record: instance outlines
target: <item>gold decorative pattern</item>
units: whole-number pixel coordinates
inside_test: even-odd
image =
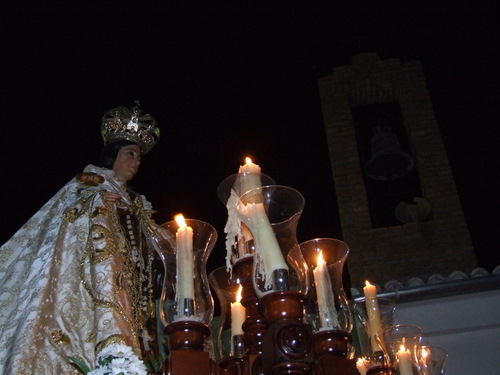
[[[86,186],[97,186],[103,183],[104,181],[104,177],[95,173],[91,172],[86,172],[75,175],[76,180],[82,184]]]
[[[103,226],[99,225],[92,225],[90,230],[92,241],[93,248],[91,254],[90,260],[92,265],[99,263],[106,259],[110,258],[116,251],[116,243],[112,234],[108,229]]]
[[[91,218],[94,218],[100,215],[107,215],[109,211],[107,208],[100,206],[99,206],[95,208],[91,215]]]
[[[104,348],[110,345],[110,344],[117,343],[122,344],[125,342],[124,338],[120,335],[113,335],[98,343],[95,348],[95,353],[96,355]]]
[[[136,100],[136,106],[130,109],[123,107],[114,108],[106,112],[103,117],[101,127],[101,134],[105,144],[118,140],[126,140],[131,141],[139,146],[143,155],[147,153],[158,143],[160,136],[160,130],[154,117],[149,114],[143,114],[139,107],[139,102]]]
[[[71,343],[71,341],[68,335],[66,334],[61,330],[56,330],[52,332],[51,333],[51,337],[52,341],[56,344],[64,344],[66,345]]]
[[[71,223],[75,222],[78,218],[82,216],[88,210],[91,199],[94,195],[93,194],[91,195],[83,198],[78,201],[77,202],[66,209],[63,214],[67,221]]]
[[[141,300],[144,293],[143,289],[142,272],[138,272],[136,265],[132,260],[132,252],[130,243],[126,236],[125,231],[121,223],[119,214],[115,211],[109,210],[107,215],[97,215],[92,218],[92,238],[87,244],[84,256],[80,264],[80,276],[83,285],[91,297],[96,308],[101,310],[104,315],[110,310],[119,315],[124,323],[123,328],[127,327],[127,340],[132,346],[137,355],[141,355],[141,350],[139,344],[139,333],[146,318],[141,307]],[[96,262],[96,248],[98,244],[104,245],[100,249],[98,258],[102,261],[116,257],[110,264],[116,263],[121,265],[121,270],[115,277],[114,289],[103,292],[96,277],[91,281],[87,272],[90,260],[90,267],[108,267],[103,263]],[[113,251],[104,249],[109,246],[108,240],[113,242]],[[146,285],[152,284],[152,278],[151,269],[147,277],[150,281]],[[152,289],[146,294],[152,296]],[[123,299],[124,295],[128,295],[127,299]],[[127,207],[129,212],[131,208]]]

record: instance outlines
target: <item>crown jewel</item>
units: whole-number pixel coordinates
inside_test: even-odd
[[[130,109],[126,107],[120,107],[109,110],[103,116],[101,127],[101,134],[105,144],[117,140],[127,140],[136,143],[141,149],[142,154],[146,154],[158,143],[160,136],[160,130],[154,117],[149,114],[143,114],[139,107],[140,103],[136,100],[136,106]]]

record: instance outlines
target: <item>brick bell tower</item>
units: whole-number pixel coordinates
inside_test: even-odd
[[[344,241],[350,246],[348,267],[353,287],[361,287],[366,279],[383,286],[389,280],[406,281],[413,277],[427,278],[434,274],[447,275],[456,270],[469,271],[476,266],[476,260],[461,204],[435,117],[420,63],[416,61],[402,62],[398,59],[382,60],[374,52],[353,56],[352,64],[334,68],[332,74],[318,79],[318,85]]]

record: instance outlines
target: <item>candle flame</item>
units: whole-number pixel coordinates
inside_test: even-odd
[[[366,286],[370,286],[371,285],[369,281],[367,280],[366,279],[365,284]]]
[[[182,228],[186,227],[186,223],[183,215],[181,214],[179,214],[174,217],[179,227]]]
[[[236,302],[241,302],[242,296],[242,286],[240,283],[236,296]]]
[[[317,265],[318,267],[323,265],[325,262],[324,257],[323,259],[322,251],[320,251],[317,258]]]
[[[406,351],[406,349],[404,345],[400,345],[400,351],[402,352]]]
[[[425,360],[429,354],[430,353],[426,348],[422,348],[421,354],[423,359]]]
[[[252,162],[251,158],[250,157],[246,157],[245,161],[247,165],[248,164],[251,164]]]

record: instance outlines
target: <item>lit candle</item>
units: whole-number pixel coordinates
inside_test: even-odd
[[[376,286],[371,284],[366,280],[366,285],[363,289],[365,297],[367,314],[368,316],[368,324],[369,332],[371,340],[371,344],[373,352],[382,350],[381,346],[376,339],[376,334],[381,342],[383,341],[382,332],[382,327],[379,308],[378,303]]]
[[[340,328],[337,312],[335,308],[334,297],[331,285],[331,280],[328,272],[328,268],[321,251],[320,250],[317,260],[317,266],[313,271],[316,288],[317,298],[319,311],[321,330],[329,329]]]
[[[176,234],[176,241],[177,249],[176,253],[177,265],[177,277],[176,282],[177,286],[176,297],[178,305],[178,315],[181,316],[186,315],[185,304],[187,299],[189,301],[194,301],[194,267],[193,244],[193,232],[192,228],[186,225],[183,215],[179,214],[174,217],[179,227]]]
[[[243,331],[242,326],[246,318],[246,312],[245,308],[241,305],[242,293],[242,287],[240,284],[236,297],[236,301],[233,303],[231,303],[231,332],[232,336],[239,335],[243,335]]]
[[[246,156],[246,163],[239,168],[239,185],[240,183],[239,191],[241,195],[250,190],[261,186],[261,181],[260,177],[261,169],[259,165],[254,164],[250,158]]]
[[[399,367],[399,374],[402,375],[413,375],[412,363],[411,359],[411,355],[410,351],[406,349],[404,345],[401,345],[400,348],[396,354],[398,359]]]
[[[357,362],[356,363],[356,367],[358,371],[361,375],[366,375],[367,371],[367,367],[366,365],[368,361],[364,358],[358,358]]]
[[[249,230],[243,225],[242,225],[237,217],[235,208],[238,200],[241,195],[250,190],[261,186],[261,177],[260,179],[261,168],[257,165],[253,163],[249,157],[246,157],[246,164],[240,166],[238,175],[232,187],[230,195],[226,203],[226,207],[228,212],[228,217],[224,231],[226,234],[226,267],[231,270],[233,263],[246,256],[250,256],[253,254],[247,250],[247,242],[253,238]],[[258,194],[250,198],[246,201],[255,203],[262,202],[262,196]],[[237,246],[236,252],[233,254],[233,247]],[[235,237],[238,240],[235,242]]]

